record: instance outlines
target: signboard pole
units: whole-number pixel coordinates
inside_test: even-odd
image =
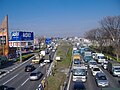
[[[22,53],[21,50],[22,52],[21,47],[21,40],[20,42],[20,62],[22,62]]]

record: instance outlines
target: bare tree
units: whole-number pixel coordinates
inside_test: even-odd
[[[100,21],[101,29],[106,31],[109,37],[109,39],[111,39],[113,45],[115,50],[115,53],[118,61],[120,50],[120,16],[112,16],[114,17],[109,16],[104,18],[102,18],[104,19]]]

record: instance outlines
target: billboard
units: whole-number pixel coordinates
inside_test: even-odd
[[[11,35],[12,39],[11,37],[12,41],[23,41],[34,40],[34,33],[32,32],[25,32],[19,31],[15,31],[11,33]]]
[[[45,44],[50,44],[51,42],[51,38],[46,38],[45,42],[47,43]]]

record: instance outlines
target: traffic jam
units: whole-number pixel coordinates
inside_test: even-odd
[[[72,57],[71,75],[71,79],[70,83],[69,90],[114,90],[120,90],[120,63],[117,62],[109,59],[102,53],[93,51],[92,49],[87,46],[73,46]],[[91,79],[92,78],[94,79]]]

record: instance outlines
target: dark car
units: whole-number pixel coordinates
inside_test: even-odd
[[[86,90],[84,85],[83,82],[74,82],[73,85],[73,90]]]
[[[27,65],[25,68],[25,72],[30,72],[36,69],[35,68],[33,65]]]
[[[1,85],[0,88],[0,90],[15,90],[15,88],[6,86],[5,85]]]

